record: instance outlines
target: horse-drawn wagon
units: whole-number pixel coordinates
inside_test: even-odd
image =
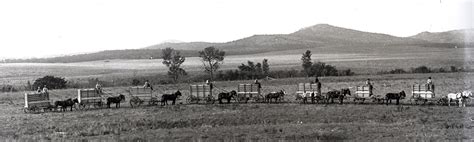
[[[50,102],[49,95],[48,93],[25,93],[25,102],[24,111],[25,113],[34,112],[38,112],[42,110],[43,108],[43,111],[47,109],[50,109],[52,106]]]
[[[128,91],[129,91],[131,97],[130,99],[130,103],[131,107],[134,107],[139,106],[144,103],[148,101],[148,105],[154,105],[158,103],[160,101],[157,99],[158,98],[153,96],[153,92],[152,88],[146,87],[130,87]]]
[[[78,108],[82,110],[83,109],[88,109],[94,107],[94,108],[98,108],[103,107],[101,106],[105,104],[104,103],[102,95],[101,95],[102,93],[95,89],[78,89],[78,97],[77,95],[78,103]]]
[[[239,102],[243,102],[247,103],[249,100],[253,100],[256,102],[263,102],[264,100],[264,98],[262,94],[261,93],[261,86],[258,84],[239,84],[238,87],[236,100]]]
[[[352,101],[356,102],[357,101],[361,101],[361,103],[365,103],[363,102],[367,99],[373,99],[372,96],[373,94],[371,86],[367,85],[362,85],[364,86],[356,86],[356,92],[355,90],[354,100]]]
[[[214,96],[213,95],[211,86],[206,84],[201,84],[203,85],[190,85],[190,94],[186,100],[187,103],[190,104],[195,103],[199,103],[200,101],[204,101],[207,103],[213,104],[216,100]]]
[[[321,93],[320,95],[321,90],[318,90],[318,84],[306,83],[299,83],[298,86],[296,94],[297,98],[297,99],[301,99],[305,104],[307,102],[308,98],[311,99],[312,104],[316,99],[319,103],[319,100],[324,100],[324,95]],[[312,96],[313,95],[315,96]]]
[[[435,92],[434,85],[430,84],[414,84],[412,87],[412,97],[410,101],[415,101],[415,104],[418,104],[418,101],[422,101],[424,105],[427,102],[439,101],[439,99],[436,99],[435,96]]]

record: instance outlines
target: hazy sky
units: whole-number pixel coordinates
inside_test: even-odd
[[[397,36],[410,36],[423,31],[429,31],[434,32],[473,27],[473,2],[469,0],[308,0],[181,0],[133,0],[126,1],[118,0],[0,0],[0,58],[14,58],[39,57],[117,49],[134,49],[148,46],[170,40],[192,41],[224,42],[238,39],[256,34],[284,34],[293,32],[302,28],[322,23],[364,31],[389,34]]]

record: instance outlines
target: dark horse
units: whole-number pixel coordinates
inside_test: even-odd
[[[334,98],[338,98],[340,102],[340,104],[343,104],[343,100],[346,95],[351,95],[351,93],[349,89],[347,88],[343,88],[345,89],[338,90],[334,90],[327,92],[326,102],[329,103],[329,100],[331,100],[331,103],[334,103]]]
[[[218,98],[219,104],[222,104],[222,99],[226,99],[228,104],[229,102],[230,104],[231,99],[235,97],[237,93],[235,92],[237,91],[233,90],[231,91],[226,93],[222,92],[218,94]]]
[[[117,104],[116,105],[116,108],[120,108],[120,103],[123,101],[125,101],[125,96],[121,94],[118,96],[112,97],[108,97],[107,100],[107,105],[109,109],[111,107],[109,106],[113,103]]]
[[[271,103],[271,100],[274,99],[275,99],[275,102],[278,102],[280,99],[280,101],[284,99],[283,98],[285,94],[284,90],[280,90],[279,92],[273,92],[269,93],[266,95],[265,96],[265,101]]]
[[[66,111],[68,106],[69,108],[70,106],[70,111],[72,111],[72,109],[75,103],[78,103],[78,100],[76,99],[74,99],[74,102],[70,97],[69,99],[62,101],[55,101],[54,105],[56,109],[57,108],[60,106],[61,107],[61,111]]]
[[[161,104],[162,106],[166,104],[167,105],[169,104],[167,103],[169,100],[173,101],[172,104],[173,106],[175,103],[177,98],[181,96],[181,93],[178,89],[178,91],[172,94],[163,94],[161,100]]]
[[[406,96],[405,92],[403,91],[402,91],[398,93],[387,93],[385,97],[386,101],[386,104],[387,106],[390,100],[390,104],[392,99],[396,99],[396,105],[399,105],[399,101],[400,99],[404,99]]]

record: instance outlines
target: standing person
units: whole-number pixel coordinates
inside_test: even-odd
[[[369,96],[372,96],[373,94],[373,86],[370,81],[370,79],[367,79],[366,84],[369,88]]]
[[[320,83],[318,78],[316,77],[314,85],[315,83],[316,85],[317,89],[316,87],[317,96],[320,96],[321,94],[321,83]],[[315,97],[313,92],[311,98],[312,103],[314,103],[314,99]]]
[[[102,88],[100,87],[102,87],[100,83],[98,82],[97,81],[95,88],[97,93],[100,94],[102,93]]]
[[[432,80],[431,76],[430,78],[429,76],[428,78],[426,86],[427,84],[427,90],[434,90],[434,86]]]
[[[255,84],[257,85],[258,91],[257,89],[258,93],[259,95],[261,92],[261,87],[262,89],[261,84],[258,80],[257,78],[254,83]]]
[[[150,85],[149,80],[146,80],[143,87],[146,88],[151,88],[149,89],[153,90],[153,88],[151,84]]]
[[[213,83],[208,80],[206,80],[205,84],[208,85],[209,85],[210,91],[210,93],[208,97],[211,97],[212,96],[213,84]]]

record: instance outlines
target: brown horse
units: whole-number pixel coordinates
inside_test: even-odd
[[[343,104],[343,100],[346,95],[351,95],[350,89],[346,88],[339,90],[334,90],[327,92],[326,102],[329,103],[329,100],[331,100],[331,103],[334,103],[334,98],[339,99],[340,104]]]
[[[399,101],[400,99],[404,99],[406,96],[405,92],[402,90],[401,92],[397,93],[388,93],[385,95],[386,105],[388,105],[390,101],[391,104],[391,100],[394,99],[396,100],[396,105],[399,105]]]
[[[271,100],[274,99],[275,99],[275,102],[282,101],[284,97],[285,93],[284,90],[280,90],[279,92],[273,92],[269,93],[266,95],[265,96],[265,101],[271,103]]]
[[[178,97],[179,98],[181,96],[182,96],[180,91],[178,89],[178,91],[172,94],[163,94],[161,100],[161,104],[162,106],[167,105],[169,104],[166,102],[170,101],[174,101],[172,103],[172,105],[175,105],[175,103]]]
[[[231,91],[226,93],[222,92],[218,94],[218,98],[219,104],[222,104],[222,99],[226,99],[228,104],[229,102],[230,104],[231,99],[235,97],[237,93],[235,92],[237,91],[233,90]]]
[[[69,99],[62,101],[55,101],[55,106],[54,104],[55,108],[61,107],[61,111],[66,111],[68,106],[69,108],[70,106],[70,110],[71,112],[74,105],[77,102],[73,101],[70,97]],[[77,100],[76,98],[75,100]]]
[[[111,107],[109,106],[113,103],[117,104],[116,105],[116,108],[120,108],[120,103],[123,101],[125,101],[125,96],[121,94],[118,96],[112,97],[108,97],[107,100],[107,105],[109,109]]]

